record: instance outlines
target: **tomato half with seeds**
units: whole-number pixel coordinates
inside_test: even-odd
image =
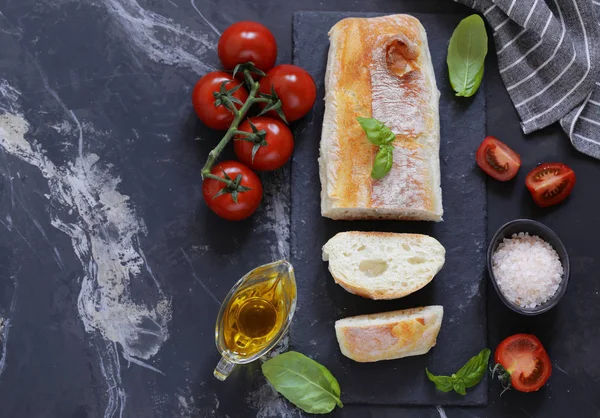
[[[252,215],[258,207],[261,201],[263,193],[262,183],[256,174],[248,167],[236,161],[224,161],[214,166],[211,171],[211,174],[231,181],[229,185],[221,181],[215,179],[207,178],[203,181],[203,197],[208,207],[221,218],[237,221],[244,219]]]
[[[222,83],[225,82],[225,89],[230,90],[237,88],[231,95],[243,103],[247,100],[248,94],[246,90],[239,80],[233,78],[232,75],[221,71],[216,71],[207,73],[196,84],[192,93],[192,102],[196,113],[202,122],[210,128],[220,130],[225,130],[229,128],[234,118],[233,112],[223,104],[215,107],[215,102],[216,98],[213,93],[219,93]],[[242,105],[237,102],[234,106],[239,109]]]
[[[292,133],[289,127],[282,120],[266,117],[260,116],[245,120],[237,130],[247,132],[252,136],[237,135],[234,142],[234,150],[237,157],[240,161],[255,170],[262,171],[268,171],[275,170],[283,166],[290,158],[292,154],[294,146],[294,142]],[[258,134],[254,132],[258,130]]]
[[[498,346],[495,352],[495,362],[504,369],[500,374],[500,380],[507,384],[504,386],[507,388],[511,386],[517,390],[523,392],[530,392],[539,390],[547,381],[551,375],[552,371],[552,365],[549,357],[541,342],[536,336],[529,334],[516,334],[505,339]]]
[[[536,204],[541,207],[546,207],[558,204],[567,198],[571,193],[576,182],[576,177],[574,171],[569,167],[562,163],[543,163],[531,171],[526,178],[526,186],[529,190]]]
[[[521,160],[519,155],[504,143],[492,136],[487,136],[478,148],[476,155],[476,159],[477,163],[482,170],[492,177],[500,181],[508,181],[515,177],[521,165]]]

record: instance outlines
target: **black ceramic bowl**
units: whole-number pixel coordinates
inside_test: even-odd
[[[546,312],[552,308],[558,303],[565,293],[567,288],[570,272],[570,267],[568,255],[565,247],[557,235],[549,228],[543,224],[533,220],[525,219],[519,219],[510,222],[502,226],[495,234],[490,242],[487,253],[487,262],[488,272],[495,289],[505,305],[516,312],[525,315],[537,315]],[[563,277],[558,289],[552,298],[544,303],[533,308],[527,308],[521,307],[510,301],[503,295],[497,283],[492,267],[492,256],[500,244],[503,240],[521,232],[528,233],[532,236],[536,235],[550,244],[556,251],[562,264],[563,270]]]

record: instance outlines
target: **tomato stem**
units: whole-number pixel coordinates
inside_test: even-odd
[[[211,170],[215,162],[223,150],[233,137],[240,132],[237,128],[246,115],[246,114],[253,104],[263,100],[256,97],[257,92],[260,86],[259,82],[253,81],[251,87],[247,100],[245,102],[239,110],[233,107],[234,120],[223,137],[214,149],[209,154],[206,162],[201,171],[202,177],[203,179],[210,178],[229,184],[232,182],[222,178],[211,174]],[[244,70],[245,75],[250,72],[248,70]]]
[[[207,178],[215,180],[221,182],[225,184],[229,187],[233,187],[234,185],[233,181],[227,179],[213,174],[209,172],[205,174],[204,173],[203,178]]]

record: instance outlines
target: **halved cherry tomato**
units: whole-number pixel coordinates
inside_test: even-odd
[[[195,85],[192,95],[193,106],[198,116],[203,123],[212,129],[223,130],[228,129],[234,118],[233,113],[223,105],[215,106],[215,101],[214,92],[219,92],[223,81],[228,82],[224,85],[228,91],[242,83],[238,80],[233,78],[232,75],[224,72],[217,71],[207,73]],[[243,103],[247,100],[248,94],[244,86],[240,86],[232,95]],[[235,104],[236,108],[240,109],[241,105]]]
[[[255,212],[259,205],[262,198],[263,188],[260,180],[256,174],[248,167],[236,161],[226,161],[215,165],[211,171],[211,174],[224,178],[228,178],[235,182],[239,175],[240,176],[239,188],[235,189],[231,189],[223,182],[213,179],[205,179],[203,183],[203,198],[210,209],[220,217],[229,220],[241,220],[247,218]]]
[[[476,156],[476,160],[479,167],[489,175],[494,178],[501,181],[508,181],[515,177],[521,165],[521,161],[520,156],[505,144],[493,136],[487,136],[478,148]]]
[[[259,92],[267,95],[271,94],[273,88],[282,103],[282,110],[288,123],[301,118],[309,112],[315,101],[316,97],[316,86],[314,80],[307,71],[297,66],[288,64],[282,64],[268,71],[266,77],[261,78]],[[275,118],[279,115],[274,111],[272,111],[267,114]],[[264,108],[266,104],[260,103],[261,107]]]
[[[536,391],[542,387],[550,377],[552,370],[552,365],[550,359],[541,342],[536,336],[528,334],[517,334],[503,340],[498,346],[495,352],[495,362],[500,365],[510,376],[510,385],[520,392],[529,392]],[[500,375],[501,380],[508,377]]]
[[[238,130],[253,133],[252,124],[258,132],[265,131],[264,138],[255,138],[255,141],[249,141],[250,137],[245,137],[246,139],[241,135],[237,135],[234,142],[234,150],[237,157],[240,161],[255,170],[264,171],[276,170],[282,166],[288,161],[292,154],[294,146],[293,136],[287,125],[280,120],[267,117],[258,116],[247,120],[242,123]],[[253,157],[253,149],[256,147],[255,155]]]
[[[532,170],[526,177],[526,186],[529,190],[536,204],[541,207],[546,207],[558,204],[568,197],[571,193],[576,181],[576,177],[574,171],[566,165],[562,163],[543,163]]]
[[[255,67],[265,72],[273,68],[277,57],[277,47],[275,39],[271,31],[261,24],[253,21],[242,21],[233,24],[226,29],[221,36],[218,43],[218,56],[225,69],[232,70],[237,65],[252,61]]]

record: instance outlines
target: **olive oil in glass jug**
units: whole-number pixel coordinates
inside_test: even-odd
[[[293,268],[289,262],[283,260],[261,266],[251,271],[238,281],[230,291],[222,305],[217,320],[215,334],[217,347],[222,357],[214,371],[215,377],[221,380],[225,380],[236,365],[249,363],[268,353],[281,339],[288,330],[296,305],[296,286]]]

